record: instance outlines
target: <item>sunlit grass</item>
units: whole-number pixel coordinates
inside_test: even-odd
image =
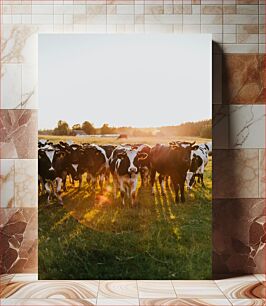
[[[132,144],[139,143],[144,143],[152,145],[159,143],[163,144],[167,144],[171,141],[175,140],[176,141],[180,140],[181,141],[192,141],[190,142],[196,141],[196,143],[201,143],[208,142],[211,140],[206,138],[188,137],[182,137],[162,136],[158,137],[158,136],[153,137],[149,136],[145,137],[130,137],[126,139],[119,139],[107,137],[101,137],[81,136],[83,137],[75,136],[63,136],[43,135],[39,135],[38,139],[48,139],[55,143],[59,143],[59,141],[64,141],[71,140],[78,144],[86,143],[105,144],[109,143],[114,144],[128,143]]]

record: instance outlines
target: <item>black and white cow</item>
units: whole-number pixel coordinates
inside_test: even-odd
[[[191,155],[191,164],[189,170],[187,174],[187,178],[186,178],[188,190],[189,188],[190,190],[195,182],[195,178],[198,177],[198,182],[202,184],[203,187],[205,187],[204,181],[203,179],[204,171],[208,163],[208,157],[209,155],[212,151],[212,143],[210,142],[208,143],[199,145],[197,150],[193,151]]]
[[[100,145],[100,146],[105,152],[106,158],[107,156],[108,161],[106,169],[105,178],[108,183],[110,179],[110,177],[109,160],[111,156],[113,151],[116,147],[115,145],[107,144],[105,145]]]
[[[80,189],[82,185],[82,176],[85,171],[84,166],[83,168],[84,158],[84,151],[81,145],[75,144],[68,145],[67,143],[63,144],[61,141],[60,145],[63,146],[64,144],[64,151],[66,152],[66,156],[64,162],[64,166],[66,170],[72,184],[73,185],[75,184],[75,180],[79,182],[79,186],[78,188]],[[65,180],[64,182],[64,187],[65,185]]]
[[[129,197],[133,207],[136,201],[136,191],[138,180],[138,176],[140,169],[140,163],[147,158],[148,154],[141,152],[139,148],[133,149],[128,146],[118,146],[113,152],[109,160],[110,166],[110,170],[112,174],[113,178],[114,197],[117,198],[117,190],[119,189],[122,200],[122,204],[125,205],[125,198],[126,192]]]
[[[44,186],[45,190],[48,194],[47,202],[50,203],[51,198],[54,194],[58,200],[60,204],[63,204],[61,194],[62,174],[63,170],[62,166],[61,161],[63,157],[63,153],[59,150],[50,145],[48,145],[43,147],[38,150],[38,170],[39,180]]]
[[[152,192],[154,195],[154,186],[156,174],[158,171],[162,192],[164,195],[163,177],[168,176],[170,177],[175,191],[175,200],[177,204],[179,201],[179,188],[181,195],[181,201],[185,203],[184,188],[184,184],[186,179],[186,175],[188,170],[190,166],[191,159],[190,159],[192,151],[196,150],[199,146],[194,146],[195,142],[193,143],[186,143],[183,145],[180,143],[170,144],[169,146],[165,145],[158,144],[152,148],[150,153],[151,171],[151,178]]]
[[[101,147],[100,146],[95,144],[90,144],[92,145],[88,145],[83,148],[84,152],[83,161],[82,163],[83,167],[87,173],[87,181],[90,186],[90,182],[91,183],[94,190],[95,190],[97,182],[98,177],[101,190],[102,191],[103,191],[103,187],[105,176],[108,171],[109,168],[108,159],[106,155],[106,151]]]
[[[103,150],[104,149],[107,159],[109,159],[113,151],[116,147],[115,145],[107,144],[105,145],[99,145],[99,148],[100,146]]]

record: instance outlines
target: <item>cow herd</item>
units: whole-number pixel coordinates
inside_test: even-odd
[[[185,202],[185,194],[184,189],[186,184],[189,190],[195,183],[196,176],[204,188],[203,176],[205,167],[208,162],[208,157],[212,150],[212,142],[196,145],[195,142],[177,141],[170,142],[168,145],[158,144],[151,146],[144,144],[99,145],[90,143],[76,144],[71,141],[65,142],[54,143],[50,141],[41,139],[38,143],[38,166],[39,192],[47,194],[47,201],[50,202],[53,195],[57,198],[60,204],[63,204],[61,192],[67,190],[66,183],[67,177],[69,177],[70,183],[74,185],[77,180],[79,183],[79,189],[82,185],[82,180],[85,173],[89,189],[94,192],[98,183],[103,193],[105,182],[109,182],[112,176],[114,199],[120,194],[121,199],[123,206],[125,203],[125,196],[129,197],[130,201],[133,206],[136,202],[138,181],[140,178],[142,186],[150,186],[152,194],[154,194],[154,185],[157,172],[162,194],[165,195],[164,185],[170,180],[172,188],[175,193],[175,202],[179,203],[179,193],[181,198],[181,202]]]

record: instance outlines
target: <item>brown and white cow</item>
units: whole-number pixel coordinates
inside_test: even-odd
[[[170,143],[170,146],[158,144],[151,149],[150,157],[151,167],[151,178],[152,192],[154,195],[154,185],[156,174],[158,171],[162,190],[163,195],[164,194],[163,183],[164,183],[162,178],[166,176],[170,176],[175,192],[175,200],[177,204],[179,201],[179,190],[180,188],[181,200],[183,202],[185,202],[184,189],[184,184],[186,179],[186,175],[188,170],[190,166],[191,158],[191,152],[199,147],[198,146],[194,146],[195,142],[193,143]]]
[[[141,182],[141,186],[145,187],[146,186],[148,185],[150,178],[150,172],[151,168],[150,163],[150,156],[151,148],[150,146],[145,144],[142,144],[137,147],[139,153],[143,153],[147,154],[145,159],[140,159],[139,169],[140,169]]]

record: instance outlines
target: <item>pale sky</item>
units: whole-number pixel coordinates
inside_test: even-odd
[[[207,34],[39,34],[39,41],[39,128],[54,128],[60,119],[68,122],[70,126],[76,123],[81,123],[87,120],[93,123],[95,127],[99,127],[104,123],[108,123],[113,126],[156,127],[168,125],[175,125],[188,121],[196,121],[211,118],[211,35]]]

